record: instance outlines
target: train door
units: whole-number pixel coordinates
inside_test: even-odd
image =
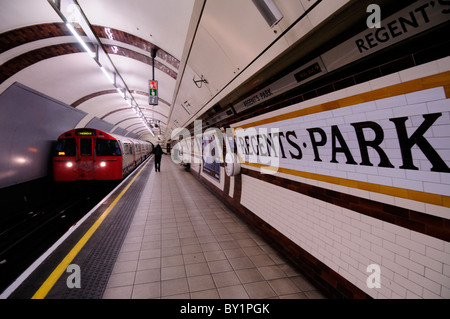
[[[133,167],[136,167],[136,148],[134,143],[130,140],[132,153],[133,155]]]
[[[94,162],[92,144],[92,138],[79,137],[79,159],[78,171],[80,179],[90,180],[94,178]]]

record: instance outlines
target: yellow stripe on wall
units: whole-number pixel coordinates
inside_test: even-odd
[[[240,128],[245,129],[251,127],[255,127],[270,123],[276,122],[313,114],[377,100],[437,87],[444,87],[446,97],[450,99],[450,71],[445,72],[405,82],[348,97],[324,103],[257,121],[233,127],[235,129]],[[392,196],[421,202],[446,207],[450,207],[450,197],[441,195],[400,188],[347,179],[284,168],[277,168],[276,171],[287,174],[349,187]],[[260,164],[247,162],[242,164],[265,169],[270,169],[269,167]]]
[[[445,207],[450,207],[450,197],[442,195],[435,194],[400,188],[353,180],[307,172],[284,168],[271,168],[263,164],[245,162],[243,164],[286,174],[334,184],[382,194],[402,198]]]
[[[250,123],[234,126],[234,128],[244,128],[254,127],[266,124],[290,119],[308,115],[336,109],[358,104],[369,102],[398,95],[411,93],[422,90],[443,86],[445,90],[447,98],[450,98],[450,71],[442,73],[394,85],[363,93],[340,99],[320,104],[303,109],[271,117]]]

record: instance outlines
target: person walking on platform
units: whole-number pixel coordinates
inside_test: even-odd
[[[160,169],[162,154],[164,153],[159,143],[158,143],[153,152],[155,155],[155,171],[157,172],[159,171],[160,173]]]

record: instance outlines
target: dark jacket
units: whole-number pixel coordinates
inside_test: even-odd
[[[156,160],[160,160],[162,156],[163,152],[161,146],[158,144],[153,151],[154,155],[155,153],[155,158]]]

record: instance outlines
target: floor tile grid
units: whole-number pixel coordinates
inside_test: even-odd
[[[227,299],[268,298],[324,298],[321,293],[293,268],[257,235],[191,176],[180,167],[169,162],[161,172],[152,172],[139,205],[103,298],[223,298]]]

